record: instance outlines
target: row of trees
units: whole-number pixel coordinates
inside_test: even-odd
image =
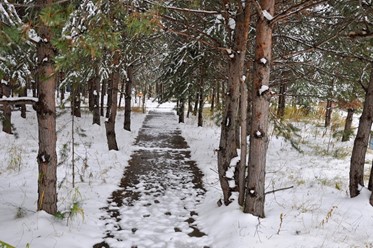
[[[100,117],[103,113],[104,93],[108,96],[105,126],[108,139],[108,148],[117,150],[114,125],[116,120],[118,96],[125,96],[125,129],[130,130],[131,93],[134,86],[145,95],[153,94],[161,102],[176,98],[178,105],[179,121],[184,121],[184,112],[198,114],[198,125],[203,126],[203,110],[205,101],[210,101],[212,112],[216,112],[221,125],[221,135],[218,152],[218,171],[225,206],[230,203],[232,191],[239,191],[239,204],[243,206],[243,211],[264,218],[266,153],[268,144],[268,127],[270,120],[270,105],[277,98],[277,118],[282,121],[286,104],[290,102],[307,108],[314,102],[321,101],[326,102],[325,126],[330,125],[331,107],[332,102],[338,102],[340,107],[348,111],[344,140],[348,139],[351,128],[352,115],[359,106],[359,102],[365,98],[363,112],[351,159],[350,180],[350,192],[351,198],[359,194],[360,185],[364,185],[363,177],[365,156],[371,124],[373,76],[370,70],[372,66],[372,3],[368,1],[350,3],[340,0],[305,0],[301,1],[259,0],[232,1],[228,0],[210,1],[199,0],[168,3],[161,1],[59,1],[46,0],[30,1],[21,1],[11,4],[6,1],[0,5],[1,45],[0,62],[1,95],[25,96],[28,89],[33,89],[35,98],[0,99],[4,112],[3,121],[10,120],[9,105],[33,103],[38,116],[40,145],[38,154],[39,172],[39,209],[55,214],[57,200],[55,186],[56,179],[55,90],[63,97],[66,87],[71,87],[72,113],[78,117],[81,91],[88,92],[90,109],[93,114],[93,124],[100,124]],[[237,148],[241,148],[240,161],[238,165],[232,163],[237,156]],[[231,179],[227,172],[235,166],[235,177]],[[368,188],[372,190],[373,180],[372,175]],[[250,146],[245,142],[250,135]]]

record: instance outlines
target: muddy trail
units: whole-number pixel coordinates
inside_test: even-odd
[[[133,248],[147,247],[152,248],[180,248],[184,247],[203,248],[211,247],[211,241],[205,233],[201,231],[198,225],[198,219],[197,206],[204,197],[205,190],[202,183],[202,174],[195,162],[191,158],[189,148],[180,131],[177,127],[177,118],[172,112],[152,111],[146,117],[134,145],[135,149],[128,163],[118,189],[114,191],[108,201],[108,206],[103,209],[104,213],[101,219],[105,222],[105,229],[102,242],[94,245],[94,248],[110,247]]]

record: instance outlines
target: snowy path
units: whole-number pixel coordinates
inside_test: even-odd
[[[202,174],[190,157],[187,143],[181,135],[181,131],[177,127],[177,118],[172,112],[152,111],[147,116],[137,138],[135,145],[136,149],[132,155],[119,187],[108,200],[108,205],[102,219],[107,224],[103,242],[94,246],[94,248],[106,247],[137,248],[143,247],[160,248],[181,248],[185,247],[202,248],[210,247],[212,241],[198,227],[198,215],[196,207],[204,196],[205,191],[202,184]]]

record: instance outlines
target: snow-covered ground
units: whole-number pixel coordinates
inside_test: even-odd
[[[269,146],[267,161],[267,191],[292,186],[292,189],[280,191],[266,196],[266,218],[260,219],[243,213],[235,200],[231,205],[218,207],[216,203],[222,195],[217,177],[216,150],[218,146],[220,129],[210,122],[205,122],[205,127],[198,127],[192,117],[179,126],[190,147],[193,158],[205,175],[204,181],[207,192],[204,200],[198,208],[199,216],[196,221],[203,232],[207,233],[213,242],[212,248],[284,247],[373,247],[373,208],[369,204],[369,191],[363,189],[361,195],[354,199],[348,197],[349,154],[353,142],[341,143],[332,138],[327,129],[308,124],[298,123],[298,127],[302,129],[300,145],[304,152],[300,153],[281,137],[272,136]],[[79,206],[68,218],[58,219],[43,212],[36,212],[37,192],[37,123],[35,114],[31,109],[26,120],[19,117],[19,113],[13,112],[13,121],[17,135],[0,134],[0,240],[17,247],[27,247],[48,248],[52,247],[69,248],[91,247],[102,240],[105,223],[99,219],[104,211],[99,208],[106,206],[106,200],[118,185],[134,147],[132,145],[143,122],[145,115],[141,113],[132,113],[132,131],[128,132],[122,129],[123,121],[123,112],[119,114],[117,121],[117,139],[120,151],[108,153],[104,126],[92,126],[92,117],[86,113],[80,118],[75,119],[75,142],[76,189],[72,189],[71,160],[71,117],[68,112],[58,117],[58,153],[61,164],[58,169],[58,207],[60,211],[71,211],[72,205]],[[368,175],[373,154],[368,150],[366,171]],[[172,109],[175,105],[168,103],[158,107],[167,110]],[[147,110],[157,107],[157,103],[147,102]]]

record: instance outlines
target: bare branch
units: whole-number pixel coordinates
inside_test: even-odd
[[[320,4],[323,3],[327,2],[327,0],[307,0],[305,1],[300,3],[292,6],[288,9],[277,15],[271,20],[271,25],[272,25],[282,20],[287,18],[292,15],[297,13],[305,9],[307,9]]]
[[[286,190],[294,188],[294,186],[290,186],[290,187],[281,188],[266,192],[265,191],[265,195],[273,193],[280,191]]]
[[[24,97],[18,97],[14,98],[0,98],[0,104],[4,105],[5,104],[10,105],[27,104],[33,105],[34,104],[38,102],[38,98]]]

